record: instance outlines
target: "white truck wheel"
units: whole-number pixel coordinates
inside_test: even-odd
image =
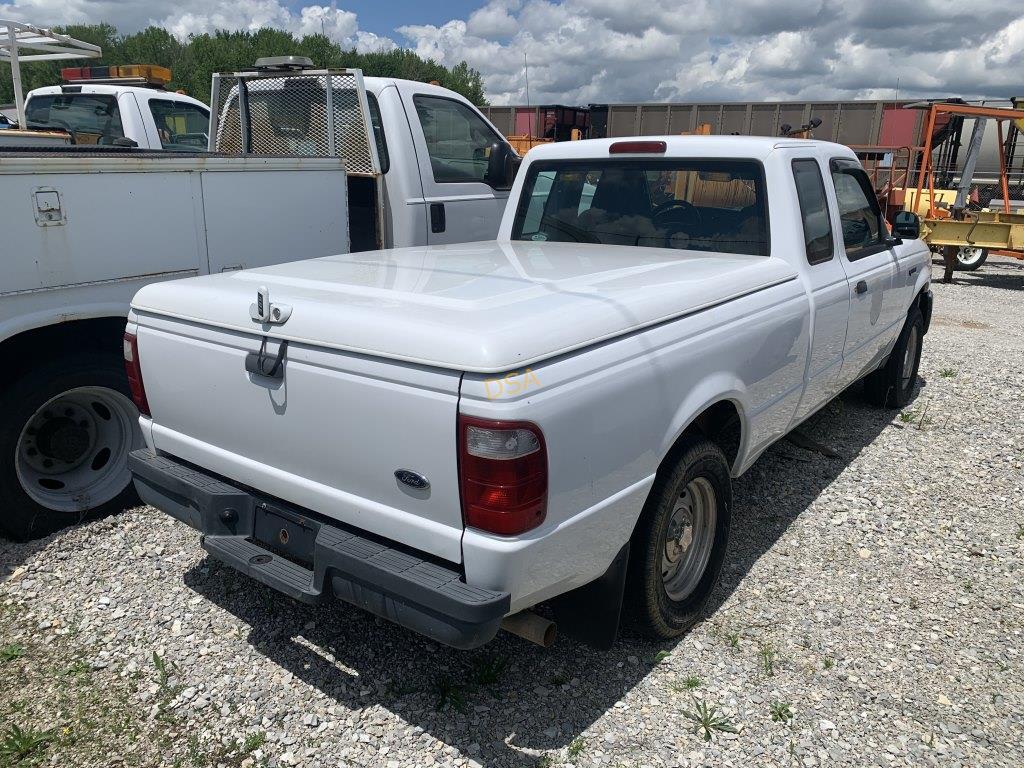
[[[34,366],[0,396],[0,407],[6,418],[0,426],[0,534],[23,540],[45,535],[67,525],[123,507],[134,498],[126,459],[130,451],[143,446],[137,410],[130,399],[122,363],[113,356],[95,354]]]

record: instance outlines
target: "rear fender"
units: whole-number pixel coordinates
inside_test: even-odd
[[[749,451],[750,431],[747,421],[747,415],[750,409],[743,383],[733,374],[723,371],[711,375],[702,380],[689,390],[679,407],[663,438],[660,453],[663,461],[686,430],[690,428],[702,413],[718,402],[729,401],[735,405],[740,421],[740,443],[731,470],[734,477],[737,473],[737,468],[745,466]]]

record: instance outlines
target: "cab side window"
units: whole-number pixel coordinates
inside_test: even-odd
[[[866,174],[858,164],[850,160],[836,159],[831,161],[830,168],[837,199],[847,257],[852,261],[878,252],[886,247],[886,231],[876,197]]]
[[[793,174],[799,202],[804,234],[807,260],[811,265],[830,261],[833,256],[833,234],[822,175],[817,161],[813,159],[795,159],[792,164]]]
[[[465,104],[448,98],[418,95],[413,99],[426,142],[427,149],[430,159],[434,181],[440,183],[483,182],[487,172],[489,152],[492,145],[502,141],[484,120]]]
[[[208,138],[209,112],[201,107],[189,103],[160,99],[149,99],[149,106],[163,149],[171,151],[182,151],[186,152],[205,151],[208,146]]]

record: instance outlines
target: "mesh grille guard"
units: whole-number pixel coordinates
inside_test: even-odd
[[[353,69],[328,70],[274,71],[253,71],[213,74],[211,99],[212,107],[210,139],[210,150],[229,155],[342,156],[350,175],[380,176],[380,162],[373,136],[362,71]]]

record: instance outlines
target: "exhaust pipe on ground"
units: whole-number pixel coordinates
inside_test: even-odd
[[[501,629],[545,648],[550,648],[556,639],[557,631],[555,623],[531,611],[525,610],[504,618],[501,623]]]

